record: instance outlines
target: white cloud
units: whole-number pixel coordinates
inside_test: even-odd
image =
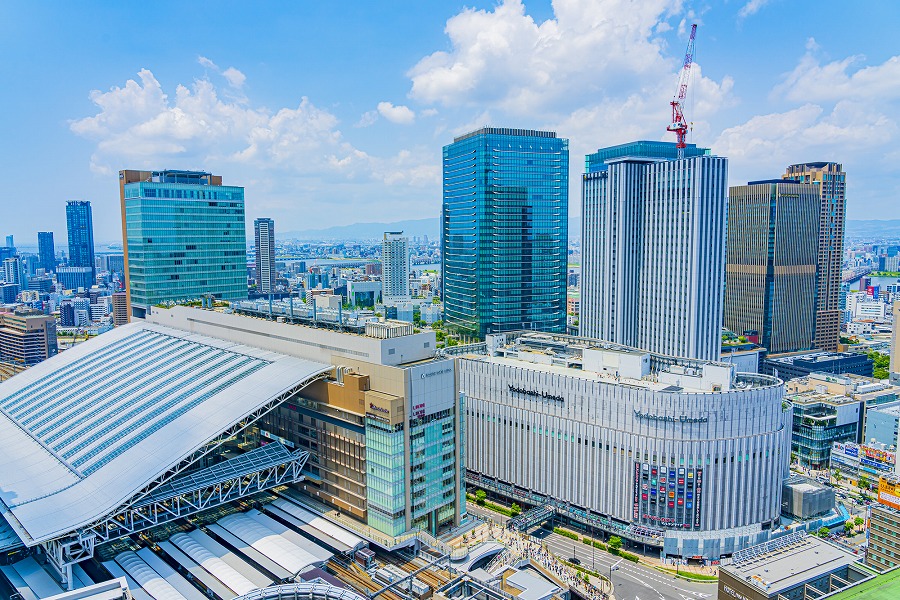
[[[386,119],[391,122],[398,124],[408,125],[414,123],[415,119],[415,114],[411,109],[406,106],[400,105],[395,105],[389,102],[384,101],[378,103],[377,108],[378,113]]]
[[[246,80],[246,76],[239,70],[231,66],[221,73],[231,86],[237,89],[242,88]]]
[[[206,57],[201,55],[202,56],[198,56],[198,63],[204,67],[213,69],[217,71],[219,70],[219,67],[210,59]]]
[[[648,0],[637,3],[620,0],[600,2],[585,0],[558,0],[553,3],[555,18],[538,23],[526,12],[521,0],[505,0],[491,11],[467,9],[447,21],[446,30],[451,50],[435,52],[421,59],[408,73],[412,82],[410,97],[426,103],[450,106],[475,106],[502,109],[510,115],[540,114],[544,111],[570,111],[616,90],[626,89],[625,97],[643,81],[668,74],[674,64],[663,55],[663,44],[654,31],[670,16],[680,10],[680,1]]]
[[[353,127],[362,128],[368,127],[375,123],[378,119],[378,112],[373,110],[374,111],[368,111],[364,113],[361,116],[359,120]]]
[[[852,56],[822,65],[816,57],[818,46],[812,38],[807,45],[808,51],[795,67],[774,90],[777,96],[781,96],[793,101],[835,101],[843,99],[852,99],[866,101],[893,101],[900,100],[900,55],[891,57],[879,65],[862,66],[865,56]]]
[[[770,0],[750,0],[739,10],[738,15],[741,18],[745,18],[753,15],[770,2]]]
[[[209,79],[195,80],[190,86],[178,85],[173,98],[167,95],[151,72],[145,69],[139,73],[139,81],[129,80],[121,87],[114,87],[105,92],[93,91],[89,96],[99,110],[95,115],[72,121],[69,126],[73,132],[96,143],[90,166],[97,173],[110,173],[122,168],[155,168],[178,165],[182,168],[214,169],[248,177],[266,173],[268,178],[277,180],[281,177],[334,182],[360,181],[402,183],[415,186],[423,185],[433,174],[428,171],[423,152],[383,159],[373,156],[347,142],[339,129],[338,117],[303,97],[296,106],[282,108],[274,112],[236,100],[223,99]]]

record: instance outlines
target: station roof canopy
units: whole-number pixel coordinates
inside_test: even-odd
[[[221,435],[276,404],[330,370],[331,366],[153,324],[131,323],[76,346],[0,384],[0,512],[10,527],[0,527],[0,537],[9,537],[10,528],[28,547],[65,536],[84,528],[136,500],[138,495],[163,481],[173,468],[195,459]]]

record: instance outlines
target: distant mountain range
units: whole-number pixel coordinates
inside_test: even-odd
[[[401,221],[390,223],[360,223],[332,227],[323,229],[281,232],[276,231],[276,237],[280,239],[291,239],[316,241],[327,240],[358,241],[381,240],[385,231],[403,231],[408,238],[427,236],[431,239],[438,240],[440,235],[439,218],[428,218],[423,219]]]
[[[386,231],[403,231],[409,238],[427,236],[432,240],[438,240],[440,235],[440,218],[427,218],[386,223],[359,223],[312,230],[280,232],[276,234],[279,239],[291,239],[315,241],[327,240],[342,241],[363,241],[380,240]],[[848,220],[846,226],[846,237],[851,238],[875,239],[880,238],[900,238],[900,219],[893,220]],[[569,219],[570,237],[579,237],[580,221],[576,219]]]
[[[862,238],[866,239],[889,238],[900,238],[900,220],[896,219],[892,220],[848,220],[846,224],[845,237],[850,238]]]

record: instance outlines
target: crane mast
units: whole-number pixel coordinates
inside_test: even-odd
[[[690,70],[693,62],[694,44],[697,26],[693,24],[691,30],[682,68],[679,79],[679,83],[675,98],[670,103],[672,110],[672,123],[667,127],[667,131],[676,133],[677,141],[676,145],[678,157],[681,160],[684,156],[684,149],[686,146],[686,135],[688,130],[688,126],[683,111],[683,104],[689,82]]]

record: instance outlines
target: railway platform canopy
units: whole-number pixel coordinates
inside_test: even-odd
[[[64,580],[73,563],[93,555],[93,546],[266,489],[299,480],[309,453],[291,450],[276,442],[207,467],[203,461],[259,418],[331,370],[331,366],[173,328],[138,321],[116,329],[47,360],[0,385],[0,550],[41,545]]]

